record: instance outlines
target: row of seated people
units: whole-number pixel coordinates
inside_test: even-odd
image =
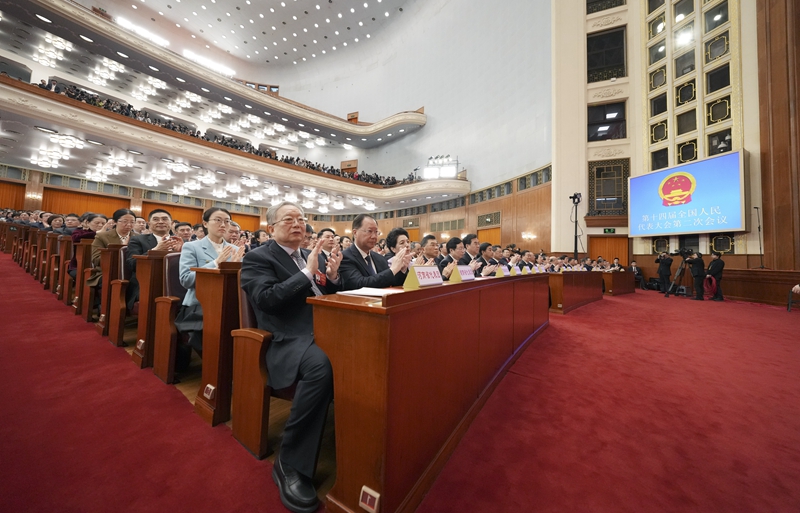
[[[334,167],[291,156],[278,156],[275,152],[252,145],[249,141],[241,141],[231,137],[206,133],[205,135],[198,129],[176,122],[171,119],[164,119],[158,114],[151,114],[143,109],[136,109],[130,104],[116,100],[103,98],[96,93],[91,93],[74,85],[68,84],[60,84],[55,80],[48,81],[43,78],[38,85],[42,89],[63,95],[69,98],[143,122],[171,130],[182,134],[201,139],[261,157],[271,159],[323,173],[372,184],[381,185],[385,187],[409,183],[416,180],[413,174],[409,174],[405,179],[399,180],[395,177],[355,171],[351,172]]]
[[[227,262],[241,261],[240,283],[245,300],[252,306],[256,327],[272,334],[265,358],[269,386],[280,395],[283,390],[294,399],[273,473],[283,503],[292,511],[312,511],[316,506],[316,493],[312,481],[328,406],[332,397],[332,370],[326,354],[314,344],[312,307],[305,302],[308,297],[365,287],[381,288],[402,285],[411,267],[415,265],[437,265],[446,280],[457,265],[470,265],[478,275],[488,276],[500,265],[536,265],[532,252],[511,247],[503,249],[480,241],[473,235],[448,240],[441,248],[435,237],[427,236],[416,246],[403,228],[393,228],[381,245],[377,221],[366,213],[357,216],[352,225],[352,237],[338,237],[330,227],[314,233],[299,205],[283,202],[267,210],[268,233],[256,247],[245,253],[244,247],[230,242],[231,216],[225,209],[213,208],[203,212],[203,226],[208,235],[190,242],[172,233],[172,219],[167,210],[157,209],[148,214],[150,234],[132,235],[136,215],[125,209],[115,212],[110,222],[97,213],[85,217],[83,227],[72,235],[93,232],[98,247],[115,243],[127,246],[128,291],[129,309],[136,298],[136,255],[146,255],[151,251],[179,252],[179,281],[186,291],[174,324],[186,340],[183,351],[202,350],[203,313],[196,289],[197,268],[216,268]],[[545,255],[537,255],[536,260],[544,261]]]

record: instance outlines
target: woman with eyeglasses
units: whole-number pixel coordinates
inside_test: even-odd
[[[202,334],[203,324],[202,309],[195,291],[196,272],[191,268],[218,268],[221,262],[240,262],[244,254],[244,248],[228,243],[225,239],[231,223],[230,213],[224,208],[213,207],[205,211],[202,217],[204,226],[208,232],[206,237],[183,244],[179,265],[180,283],[187,291],[175,321],[176,329],[180,332],[188,335],[189,346],[179,346],[176,362],[176,370],[181,371],[186,369],[190,362],[192,348],[202,355]]]

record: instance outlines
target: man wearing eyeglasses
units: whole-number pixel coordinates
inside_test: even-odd
[[[293,512],[316,512],[318,499],[312,482],[328,408],[333,392],[332,369],[327,356],[314,342],[312,306],[306,303],[306,297],[333,293],[341,289],[342,279],[338,272],[342,257],[337,246],[333,248],[326,262],[320,254],[325,240],[320,240],[311,250],[301,249],[306,233],[306,223],[302,207],[290,202],[281,202],[267,210],[268,227],[273,243],[257,247],[244,256],[241,272],[241,285],[253,307],[259,328],[271,332],[273,337],[266,356],[270,387],[279,390],[297,384],[289,418],[286,423],[280,451],[273,467],[273,479],[278,487],[282,503]]]
[[[136,270],[136,255],[145,255],[151,250],[157,250],[178,251],[182,248],[183,242],[179,236],[170,236],[171,222],[171,214],[163,209],[154,209],[149,215],[151,234],[134,236],[129,241],[125,265],[128,267],[130,275],[129,284],[126,294],[127,309],[132,309],[139,297],[139,284],[135,274]]]
[[[412,255],[407,247],[401,248],[393,258],[390,266],[384,257],[371,249],[377,244],[379,233],[377,223],[374,218],[366,214],[360,214],[353,220],[352,231],[354,235],[354,244],[343,251],[343,257],[340,272],[343,278],[345,290],[352,290],[364,287],[375,288],[383,288],[403,285]]]

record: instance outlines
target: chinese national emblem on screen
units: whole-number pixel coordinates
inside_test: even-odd
[[[659,194],[663,202],[663,206],[673,206],[687,204],[691,202],[691,196],[696,187],[696,180],[691,174],[684,172],[678,172],[668,175],[661,183],[659,189]]]

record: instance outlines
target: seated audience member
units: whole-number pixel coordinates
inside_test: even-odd
[[[71,235],[73,244],[73,248],[84,239],[94,239],[99,231],[103,231],[109,221],[103,214],[89,213],[85,218],[83,227],[74,230]],[[73,250],[73,254],[68,266],[68,273],[72,278],[76,278],[77,260],[77,252]]]
[[[421,242],[422,252],[414,261],[414,265],[436,265],[436,259],[439,255],[439,246],[435,236],[430,234],[423,237]]]
[[[326,262],[329,258],[334,248],[338,246],[335,239],[335,233],[332,228],[324,228],[317,233],[318,240],[322,240],[321,250],[320,254]]]
[[[185,222],[180,222],[174,225],[174,233],[183,240],[184,243],[190,242],[192,235],[192,224]]]
[[[393,228],[386,237],[386,246],[388,250],[386,255],[387,261],[390,264],[395,255],[402,249],[406,249],[409,254],[414,258],[410,251],[408,233],[404,228],[398,227],[400,228]]]
[[[128,250],[125,263],[130,277],[126,295],[127,308],[131,310],[139,297],[139,285],[136,275],[136,255],[146,255],[150,250],[167,251],[180,251],[183,244],[182,238],[175,236],[170,236],[171,216],[169,212],[161,208],[151,211],[148,217],[151,233],[132,237],[128,244]]]
[[[620,259],[616,257],[613,260],[613,262],[608,268],[613,271],[624,271],[624,267],[620,263]]]
[[[638,266],[636,260],[632,261],[629,269],[634,275],[636,285],[641,285],[643,278],[643,274],[642,269]]]
[[[351,238],[347,236],[343,236],[340,240],[341,249],[343,250],[346,249],[352,245],[352,240]]]
[[[81,221],[80,216],[74,213],[70,213],[65,216],[64,221],[64,226],[61,230],[63,234],[68,235],[72,235],[73,231],[81,226]]]
[[[418,242],[412,241],[410,245],[412,256],[413,259],[417,259],[422,253],[422,247],[420,243]]]
[[[196,273],[192,268],[218,268],[220,263],[228,261],[236,262],[241,261],[244,254],[244,248],[229,243],[224,240],[230,221],[230,213],[225,209],[215,207],[205,210],[202,217],[204,225],[208,231],[208,236],[203,239],[184,243],[182,247],[179,267],[180,283],[187,291],[175,321],[176,330],[188,335],[189,348],[181,348],[176,363],[176,368],[182,370],[189,366],[192,347],[202,356],[202,339],[203,319],[201,306],[197,298],[195,289]],[[181,223],[190,228],[189,223]]]
[[[504,258],[503,253],[504,253],[503,248],[499,245],[494,245],[493,248],[494,253],[493,258],[494,262],[490,262],[490,264],[499,265],[508,265],[508,260]]]
[[[301,248],[305,235],[305,216],[300,206],[289,202],[282,202],[269,208],[266,215],[273,242],[244,255],[241,273],[241,283],[254,309],[258,328],[270,332],[273,337],[266,354],[269,384],[274,389],[284,389],[297,384],[290,414],[285,426],[280,450],[273,466],[273,479],[277,485],[282,503],[293,512],[316,512],[318,500],[312,481],[314,474],[329,404],[333,395],[332,369],[326,354],[314,344],[313,325],[313,308],[305,299],[318,295],[335,293],[340,287],[339,265],[343,258],[336,246],[326,264],[320,256],[322,241],[309,251]]]
[[[465,252],[463,242],[459,237],[452,237],[446,244],[446,248],[448,252],[447,256],[439,262],[438,266],[443,279],[447,282],[451,275],[456,269],[459,261],[463,257]],[[478,262],[471,264],[473,270],[479,266]]]
[[[251,248],[254,249],[264,244],[270,238],[268,233],[264,230],[257,230],[253,235],[251,242]]]
[[[21,212],[20,212],[18,217],[14,216],[14,222],[18,224],[25,225],[25,226],[30,225],[30,214],[27,212],[23,211]]]
[[[135,219],[135,215],[130,209],[117,209],[112,216],[112,223],[109,223],[109,229],[96,234],[92,246],[92,261],[93,271],[91,277],[86,281],[87,285],[94,287],[100,287],[102,283],[101,254],[101,249],[107,248],[112,244],[118,244],[127,245],[132,234],[132,230]]]
[[[458,265],[468,265],[480,256],[480,242],[476,234],[469,234],[464,237],[462,241],[464,245],[465,253],[458,261]]]
[[[200,223],[193,226],[193,234],[192,239],[195,240],[201,240],[207,235],[206,230],[202,223]]]
[[[49,227],[45,229],[45,231],[57,233],[63,233],[64,223],[64,217],[59,215],[51,215],[48,219],[47,223],[48,223]]]
[[[480,256],[475,260],[480,264],[475,270],[476,276],[485,276],[493,273],[496,269],[498,264],[492,264],[494,252],[494,248],[489,242],[480,243],[479,250]]]
[[[438,267],[438,265],[442,260],[448,256],[448,251],[446,245],[444,242],[439,244],[439,253],[437,257],[436,258],[436,264]]]
[[[372,249],[377,245],[378,233],[378,227],[375,219],[366,214],[360,214],[353,220],[352,229],[355,239],[353,245],[343,251],[343,257],[339,271],[343,280],[343,286],[345,290],[352,290],[364,287],[383,288],[403,285],[411,258],[411,254],[405,248],[399,249],[390,266],[384,257]]]
[[[520,267],[526,267],[532,270],[533,268],[533,261],[534,255],[531,251],[527,250],[522,250],[521,252]]]
[[[311,225],[307,223],[305,229],[305,233],[303,241],[303,246],[302,244],[303,249],[310,249],[312,242],[314,231]]]
[[[141,217],[136,217],[133,230],[136,235],[140,235],[147,234],[148,232],[147,222],[145,218]]]

